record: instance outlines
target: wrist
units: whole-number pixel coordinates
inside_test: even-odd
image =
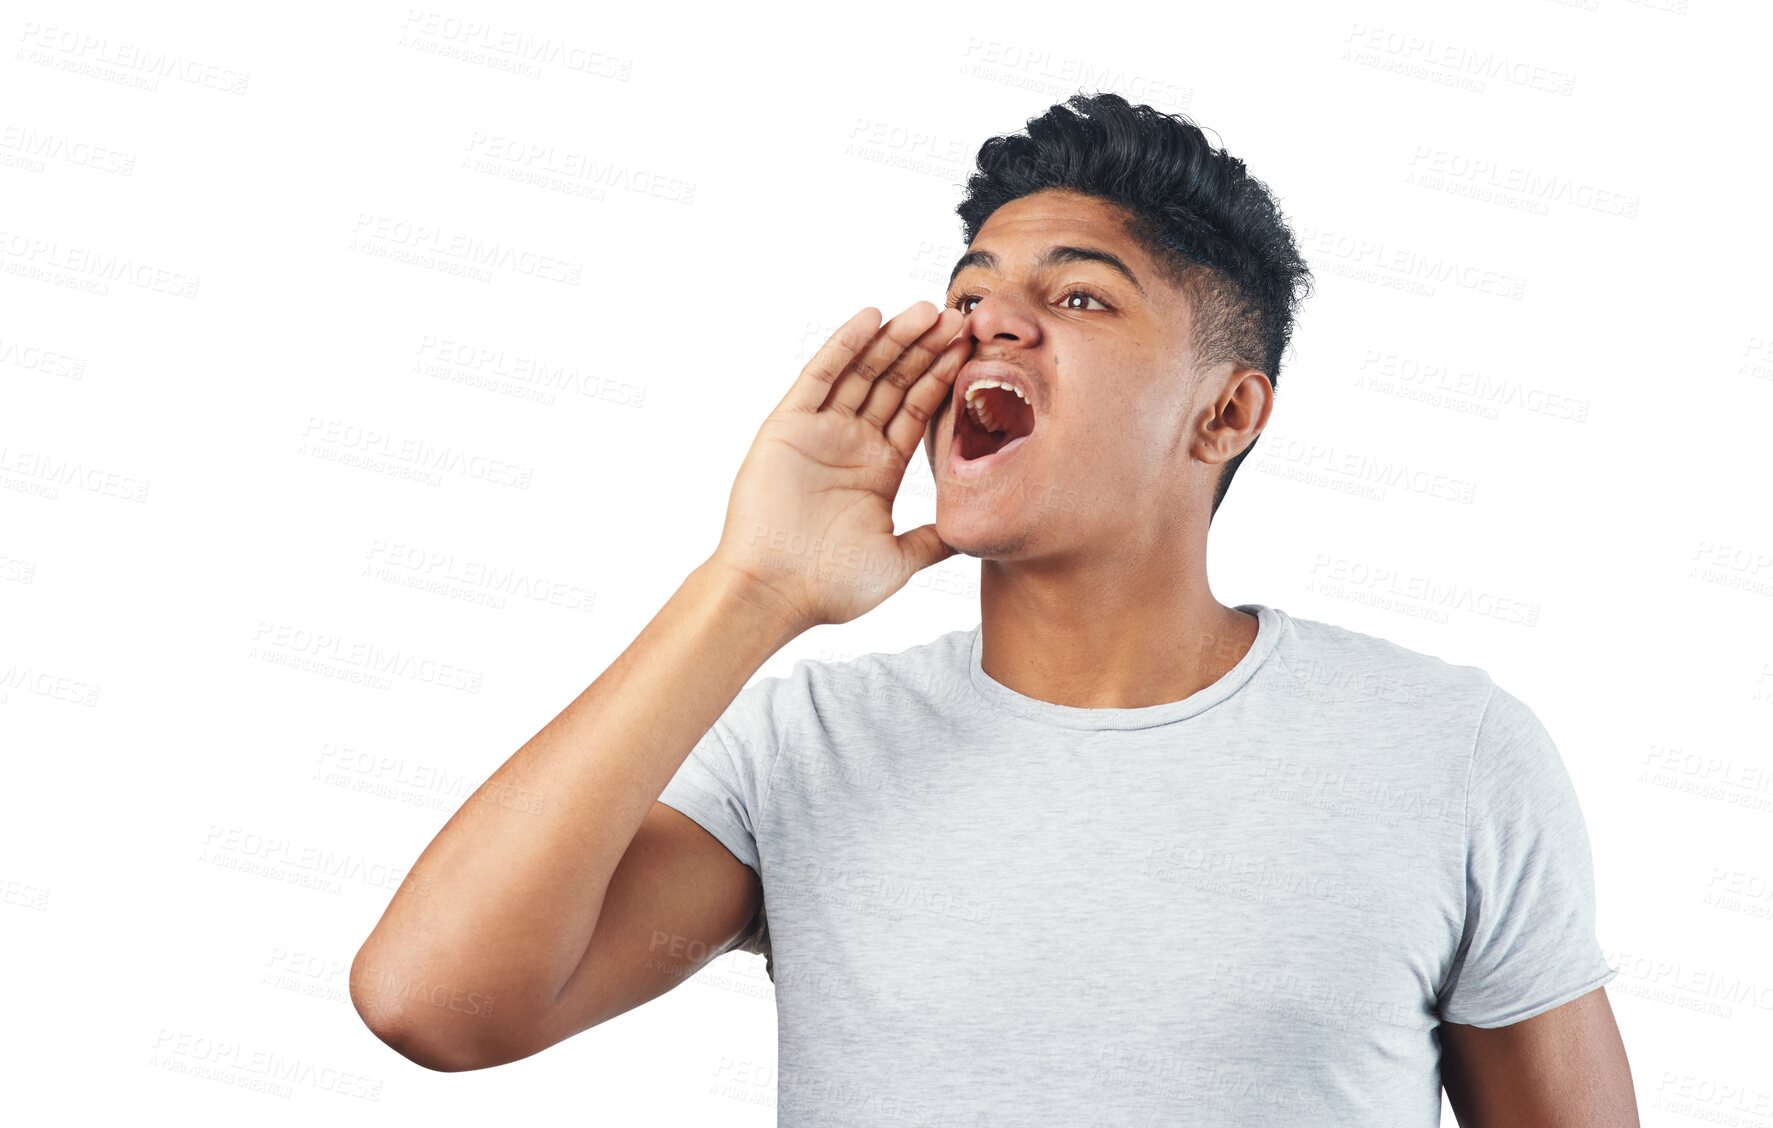
[[[770,640],[777,649],[815,625],[777,591],[744,571],[711,556],[696,569],[712,598],[716,612],[724,621],[740,625],[749,637],[760,637]]]

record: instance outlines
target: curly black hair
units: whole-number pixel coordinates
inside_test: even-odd
[[[1158,263],[1167,280],[1187,297],[1193,314],[1192,340],[1197,371],[1230,360],[1262,371],[1277,388],[1279,365],[1291,334],[1298,303],[1312,291],[1312,277],[1269,187],[1249,173],[1241,160],[1212,145],[1190,118],[1131,103],[1115,93],[1077,94],[1027,122],[1024,132],[987,139],[981,146],[958,211],[968,246],[999,206],[1044,189],[1064,189],[1096,196],[1119,206],[1127,217],[1127,232]],[[1239,465],[1255,444],[1254,440],[1222,470],[1211,508],[1215,515]]]

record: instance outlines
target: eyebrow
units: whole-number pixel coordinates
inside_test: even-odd
[[[1035,262],[1035,269],[1041,269],[1070,262],[1097,262],[1108,266],[1126,277],[1144,297],[1145,288],[1131,269],[1120,257],[1100,248],[1068,245],[1057,245],[1048,248]],[[963,269],[974,266],[996,271],[1000,265],[997,256],[989,250],[967,252],[957,262],[951,274],[948,285],[952,287],[954,280]]]

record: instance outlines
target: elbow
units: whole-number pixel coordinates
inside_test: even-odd
[[[360,1019],[376,1038],[412,1063],[436,1072],[461,1072],[488,1068],[527,1056],[522,1052],[513,1052],[500,1036],[500,1032],[485,1026],[490,1010],[464,1024],[462,1015],[448,1010],[440,1013],[401,994],[387,992],[361,973],[362,952],[353,965],[348,994]]]
[[[450,1073],[482,1069],[501,1063],[495,1055],[487,1055],[474,1048],[442,1038],[429,1037],[410,1028],[397,1025],[387,1026],[370,1026],[377,1038],[408,1060],[428,1070]]]
[[[352,999],[364,1023],[377,1039],[414,1064],[435,1072],[461,1072],[488,1068],[515,1060],[526,1055],[509,1052],[509,1048],[488,1036],[468,1037],[459,1028],[453,1029],[424,1021],[421,1017],[398,1011],[378,1011],[353,994]]]

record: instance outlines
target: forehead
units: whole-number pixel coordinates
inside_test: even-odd
[[[1007,270],[1016,258],[1034,255],[1051,243],[1080,243],[1112,250],[1143,276],[1152,272],[1152,264],[1127,232],[1125,212],[1099,197],[1066,190],[1048,189],[1009,201],[991,214],[968,248],[997,251]]]

